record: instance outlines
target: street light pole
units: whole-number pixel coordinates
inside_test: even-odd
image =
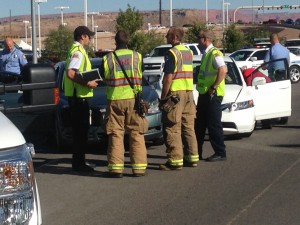
[[[231,4],[228,2],[223,3],[226,5],[226,25],[228,28],[228,22],[229,24],[228,17],[228,6]]]
[[[84,23],[86,27],[87,25],[87,0],[84,0]]]
[[[86,14],[91,15],[92,15],[92,23],[91,26],[93,32],[94,30],[94,15],[99,15],[99,12],[89,12]],[[93,38],[93,45],[95,42],[95,38]]]
[[[33,63],[35,64],[37,63],[37,59],[36,42],[36,19],[35,4],[34,0],[31,0],[31,16],[32,32],[32,43],[33,59]]]
[[[173,26],[173,22],[172,13],[172,0],[170,0],[170,27]]]
[[[35,3],[37,3],[38,15],[38,24],[39,40],[39,53],[41,56],[41,34],[40,19],[40,3],[47,3],[47,0],[35,0]]]
[[[61,25],[63,25],[64,24],[63,19],[63,10],[65,9],[69,9],[69,6],[57,6],[59,7],[55,7],[55,9],[60,9],[61,13]]]
[[[29,21],[25,20],[23,22],[25,25],[25,41],[27,44],[28,39],[27,41],[27,24],[29,24]]]
[[[222,0],[222,20],[223,34],[224,32],[225,22],[225,18],[224,5],[224,0]]]
[[[208,23],[208,5],[207,0],[206,0],[205,4],[206,2],[206,26]]]
[[[96,41],[95,39],[95,49],[93,50],[98,51],[98,47],[97,42],[98,42],[97,37],[97,30],[98,26],[96,24],[94,27],[95,37]]]

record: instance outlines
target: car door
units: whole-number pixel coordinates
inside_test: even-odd
[[[282,117],[286,117],[291,115],[291,83],[288,74],[288,62],[284,59],[279,59],[264,64],[255,70],[252,74],[252,87],[254,104],[255,110],[256,120],[268,119]],[[281,68],[274,71],[273,72],[275,64]]]

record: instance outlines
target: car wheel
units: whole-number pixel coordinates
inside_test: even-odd
[[[262,119],[261,124],[262,129],[272,129],[272,121],[269,119],[265,119],[267,120],[263,120]]]
[[[293,65],[293,66],[290,67],[290,79],[292,83],[298,83],[300,79],[300,67],[298,66]]]
[[[288,117],[281,117],[279,121],[278,120],[278,124],[279,124],[283,125],[288,123]]]
[[[163,137],[158,137],[160,138],[155,139],[151,142],[153,142],[153,145],[157,146],[162,145],[164,144],[164,140]]]

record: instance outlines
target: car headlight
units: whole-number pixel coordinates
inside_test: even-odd
[[[159,107],[159,102],[157,98],[156,100],[150,103],[149,106],[150,106],[148,110],[148,114],[152,114],[160,112]]]
[[[230,105],[229,110],[232,111],[236,111],[250,108],[254,107],[253,100],[249,100],[247,101],[232,103]]]
[[[0,164],[0,224],[27,224],[31,218],[34,210],[35,199],[35,194],[33,170],[33,166],[31,158],[29,151],[34,146],[29,146],[27,144],[13,148],[7,149],[1,151]]]

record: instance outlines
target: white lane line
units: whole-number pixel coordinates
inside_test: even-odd
[[[238,213],[237,214],[236,216],[229,221],[226,225],[231,225],[241,217],[242,215],[243,214],[255,204],[264,194],[270,190],[272,186],[276,183],[284,176],[295,166],[300,162],[300,158],[296,161],[282,173],[270,184],[261,192],[256,196],[253,199],[249,204]]]

